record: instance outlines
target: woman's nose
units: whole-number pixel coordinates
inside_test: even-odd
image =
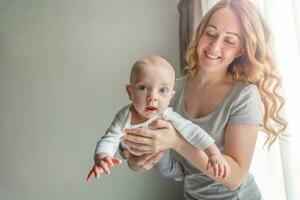
[[[216,39],[212,41],[210,45],[212,53],[213,52],[217,52],[218,54],[221,48],[222,48],[222,44],[220,39],[218,38],[216,38]]]

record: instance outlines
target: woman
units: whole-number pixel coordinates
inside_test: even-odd
[[[270,145],[282,134],[287,125],[285,121],[278,114],[284,103],[284,99],[278,93],[280,81],[275,71],[275,67],[270,50],[270,33],[260,14],[249,0],[222,0],[213,7],[203,18],[187,51],[186,58],[188,65],[188,74],[178,81],[173,107],[181,115],[199,125],[211,135],[229,163],[232,173],[225,179],[214,176],[212,172],[206,169],[207,157],[202,151],[194,147],[179,136],[171,124],[162,120],[157,120],[151,125],[151,129],[136,129],[126,130],[125,143],[135,151],[148,152],[154,149],[156,153],[149,154],[139,157],[135,157],[126,151],[124,153],[130,167],[134,170],[149,170],[157,161],[156,168],[163,176],[174,178],[182,178],[184,182],[184,195],[186,199],[262,199],[260,192],[252,176],[248,171],[251,161],[259,129],[265,132],[268,137],[266,142]],[[167,152],[161,153],[168,149],[172,149],[184,157],[184,161],[178,161]]]

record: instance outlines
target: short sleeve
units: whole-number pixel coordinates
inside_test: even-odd
[[[257,87],[255,85],[251,84],[252,85],[247,85],[243,87],[236,99],[236,100],[233,104],[231,111],[230,110],[229,124],[235,124],[256,125],[262,125],[263,114],[262,113],[262,103],[259,91]]]

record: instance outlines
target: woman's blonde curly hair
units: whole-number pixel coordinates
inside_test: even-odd
[[[283,136],[288,123],[281,117],[279,113],[283,106],[285,101],[281,93],[281,80],[277,74],[276,69],[276,65],[273,59],[271,48],[271,34],[269,29],[257,8],[249,0],[221,0],[203,17],[198,27],[194,37],[190,43],[185,58],[186,58],[188,71],[190,77],[193,78],[197,72],[199,63],[198,62],[197,45],[212,15],[218,10],[222,8],[229,8],[236,14],[241,22],[242,27],[243,43],[242,41],[243,54],[232,62],[229,66],[227,71],[232,75],[234,81],[241,81],[255,84],[258,88],[262,99],[264,110],[264,117],[262,131],[267,134],[267,138],[265,144],[269,144],[269,148],[279,136]]]

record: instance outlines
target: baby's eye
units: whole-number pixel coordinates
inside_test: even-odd
[[[139,87],[138,85],[138,89],[142,91],[147,91],[148,88],[144,85],[140,85]]]
[[[162,88],[158,91],[163,94],[164,94],[169,92],[169,88],[165,87],[166,88]]]

